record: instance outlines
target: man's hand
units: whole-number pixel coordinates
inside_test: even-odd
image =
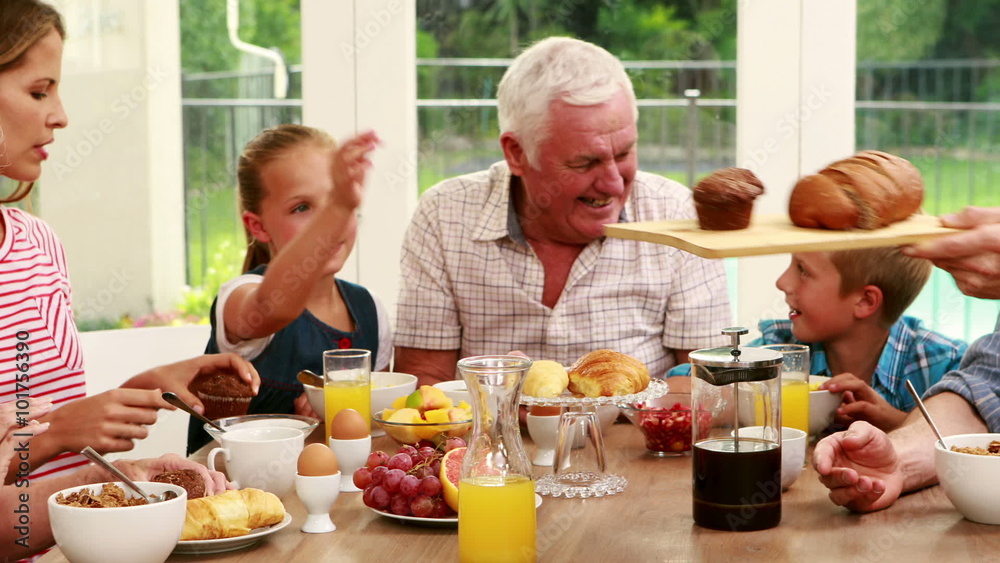
[[[205,495],[210,496],[224,492],[228,489],[235,488],[227,482],[224,475],[217,471],[211,471],[202,465],[175,454],[168,454],[158,458],[137,460],[121,460],[113,462],[115,466],[121,470],[128,476],[134,480],[141,481],[149,481],[156,475],[164,472],[188,469],[193,470],[201,474],[205,481]]]
[[[867,422],[859,421],[851,425],[847,431],[836,433],[821,440],[814,449],[813,462],[823,484],[830,489],[829,497],[836,504],[857,512],[867,512],[879,510],[889,506],[901,495],[903,480],[896,452],[887,435]]]
[[[941,218],[944,226],[969,230],[965,232],[934,239],[911,246],[903,247],[903,252],[907,255],[931,260],[936,266],[949,272],[954,278],[958,287],[964,294],[979,298],[1000,299],[1000,207],[988,208],[967,207],[958,215],[946,215]]]
[[[856,421],[861,420],[869,422],[885,432],[891,431],[900,426],[907,417],[907,413],[895,408],[865,382],[851,373],[843,373],[835,376],[823,384],[820,388],[835,393],[843,392],[843,402],[836,412],[836,423],[847,426]]]

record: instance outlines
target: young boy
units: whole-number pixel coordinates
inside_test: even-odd
[[[925,328],[919,319],[901,315],[918,294],[929,277],[932,267],[930,262],[905,256],[896,247],[793,254],[790,266],[778,279],[776,285],[784,293],[790,309],[789,319],[764,320],[759,323],[761,336],[748,346],[785,343],[808,343],[811,351],[811,374],[833,376],[822,388],[843,393],[843,403],[837,410],[837,422],[845,425],[855,420],[865,420],[887,431],[899,426],[915,404],[904,384],[908,379],[921,394],[949,371],[958,367],[967,347],[965,342],[949,338]],[[678,365],[669,375],[681,375],[687,370]]]

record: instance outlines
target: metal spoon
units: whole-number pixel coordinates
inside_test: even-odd
[[[225,432],[227,430],[215,422],[200,414],[173,392],[162,392],[162,398],[169,403],[177,407],[204,422],[217,429],[221,432]]]
[[[86,446],[80,453],[108,472],[115,478],[119,480],[143,498],[150,504],[168,500],[177,496],[173,491],[167,491],[161,496],[154,494],[148,494],[127,476],[111,463],[89,446]]]
[[[910,381],[906,379],[906,385],[908,390],[915,400],[918,407],[922,414],[933,430],[937,437],[942,447],[947,450],[948,448],[944,441],[942,436],[924,405],[919,395]]]
[[[310,386],[322,388],[324,387],[324,381],[323,377],[307,369],[305,369],[298,372],[297,378],[299,382]]]

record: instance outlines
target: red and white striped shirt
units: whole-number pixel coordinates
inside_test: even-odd
[[[0,403],[28,397],[47,397],[57,409],[62,404],[83,398],[86,394],[82,351],[71,308],[71,294],[64,248],[50,227],[40,219],[17,209],[0,206],[0,212],[5,232],[0,247]],[[30,477],[34,479],[69,473],[89,462],[76,453],[63,453],[35,470]]]

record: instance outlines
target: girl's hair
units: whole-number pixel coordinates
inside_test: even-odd
[[[902,315],[919,294],[931,275],[932,265],[928,260],[905,256],[897,246],[877,248],[855,249],[829,252],[830,260],[841,276],[840,291],[842,296],[868,285],[874,285],[881,289],[883,296],[883,305],[880,314],[881,325],[885,328],[891,327]]]
[[[36,0],[1,0],[0,5],[0,74],[18,67],[23,62],[25,53],[38,41],[54,29],[65,39],[65,28],[60,14],[50,5]],[[0,204],[16,202],[28,196],[35,182],[21,182],[11,195],[0,200]]]
[[[283,124],[262,131],[248,142],[238,160],[237,173],[241,213],[248,211],[259,215],[261,202],[267,195],[260,173],[263,167],[285,155],[290,150],[305,144],[312,144],[321,148],[334,148],[337,144],[332,137],[323,131],[307,126],[292,124]],[[249,229],[245,227],[248,247],[243,267],[244,273],[262,264],[268,263],[271,257],[268,247],[255,239]]]
[[[626,91],[632,104],[633,118],[637,120],[638,112],[632,83],[621,62],[605,49],[591,43],[567,37],[550,37],[536,43],[517,57],[505,73],[498,87],[498,117],[501,134],[510,132],[516,135],[531,165],[537,168],[539,146],[549,133],[550,124],[549,111],[551,102],[560,100],[572,105],[585,106],[595,105],[609,101],[621,91]]]

